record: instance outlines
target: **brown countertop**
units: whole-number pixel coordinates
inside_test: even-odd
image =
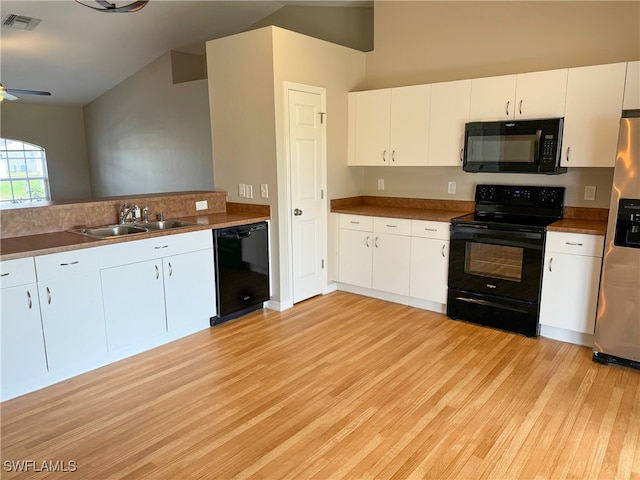
[[[268,220],[270,216],[259,213],[221,212],[201,215],[176,217],[171,219],[194,223],[197,225],[162,231],[150,231],[146,233],[135,234],[105,239],[87,237],[83,235],[64,231],[0,239],[0,261],[8,260],[32,256],[48,254],[142,239],[209,229],[214,229],[251,223]]]
[[[407,198],[363,196],[331,200],[331,212],[338,213],[371,216],[447,222],[456,217],[474,212],[474,202]]]
[[[551,231],[573,233],[580,233],[585,234],[600,235],[605,236],[607,225],[606,221],[597,220],[575,219],[565,218],[556,222],[555,222],[547,227],[547,231]]]
[[[337,213],[371,216],[433,221],[448,222],[453,218],[473,212],[458,210],[450,210],[415,208],[391,207],[387,207],[367,205],[359,205],[357,206],[336,208],[332,208],[332,212]]]

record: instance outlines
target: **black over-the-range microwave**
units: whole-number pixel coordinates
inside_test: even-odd
[[[499,122],[470,122],[465,125],[465,139],[463,165],[463,171],[476,173],[489,172],[558,174],[567,172],[566,167],[560,167],[560,162],[562,143],[563,118],[546,119]]]

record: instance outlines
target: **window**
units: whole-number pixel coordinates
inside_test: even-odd
[[[43,147],[15,140],[0,138],[0,206],[9,204],[42,202],[50,200],[50,194],[45,152]]]

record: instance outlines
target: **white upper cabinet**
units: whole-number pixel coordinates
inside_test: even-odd
[[[355,96],[355,124],[353,129],[355,136],[354,140],[355,147],[353,165],[387,165],[389,158],[390,107],[391,103],[391,89],[381,89],[350,94]]]
[[[430,85],[425,85],[350,93],[350,107],[356,111],[350,115],[349,142],[356,147],[350,150],[349,165],[368,165],[372,166],[389,165],[426,165],[428,151]]]
[[[515,89],[516,89],[516,75],[501,76],[472,79],[470,113],[470,121],[491,121],[508,120],[514,118]]]
[[[562,150],[561,166],[572,167],[613,167],[615,162],[619,124],[622,108],[626,69],[626,63],[573,68],[569,69]]]
[[[429,134],[431,85],[419,85],[409,87],[395,88],[391,90],[391,107],[390,140],[389,146],[391,153],[389,164],[402,166],[419,165],[427,165]]]
[[[465,125],[469,120],[469,115],[471,88],[471,80],[456,81],[431,84],[431,91],[429,132],[428,159],[428,166],[461,166],[464,143],[464,135]]]
[[[629,62],[627,66],[626,79],[623,104],[623,110],[640,109],[640,61],[633,62]]]
[[[515,119],[555,118],[564,116],[568,73],[568,69],[553,70],[520,74],[516,75],[516,94],[514,108]]]
[[[472,79],[472,86],[470,116],[470,121],[495,121],[517,119],[528,119],[562,117],[564,113],[567,81],[567,69],[561,69],[521,74]]]

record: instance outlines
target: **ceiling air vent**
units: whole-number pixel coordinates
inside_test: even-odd
[[[9,13],[4,19],[2,25],[7,26],[13,28],[24,30],[33,30],[41,21],[41,19],[34,18],[12,13]]]

